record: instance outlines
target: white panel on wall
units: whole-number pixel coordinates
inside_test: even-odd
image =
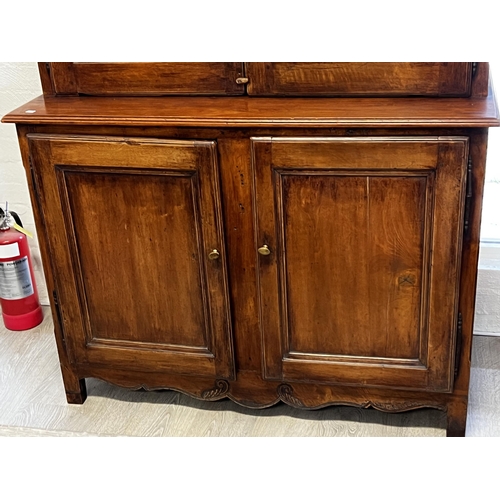
[[[493,243],[482,243],[480,250],[476,304],[474,329],[476,334],[500,336],[500,245]]]
[[[9,201],[9,207],[20,215],[25,227],[34,234],[34,239],[29,241],[32,254],[36,280],[41,303],[45,305],[49,304],[34,222],[27,182],[18,144],[15,124],[0,124],[0,205],[5,209],[5,202]],[[39,75],[36,63],[24,63],[0,62],[0,116],[2,116],[42,93]]]

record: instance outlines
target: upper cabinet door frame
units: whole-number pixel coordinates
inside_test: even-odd
[[[356,63],[334,62],[315,63],[291,62],[279,62],[269,63],[251,62],[246,64],[246,75],[249,79],[248,88],[249,95],[274,96],[342,96],[346,95],[373,96],[443,96],[470,97],[473,71],[473,63],[424,63],[418,62],[378,63]]]
[[[307,380],[314,382],[450,392],[453,384],[454,354],[457,323],[468,139],[464,137],[280,138],[252,138],[257,269],[264,378],[287,381]]]
[[[56,285],[63,328],[71,331],[66,337],[68,353],[74,363],[105,364],[110,367],[233,379],[234,363],[228,283],[216,145],[215,141],[180,141],[142,138],[27,134],[36,183],[42,200],[42,211],[53,266],[57,266]]]
[[[244,65],[240,62],[219,62],[187,63],[157,62],[153,63],[121,62],[94,63],[76,62],[52,62],[48,63],[40,63],[39,67],[45,93],[56,95],[104,95],[109,96],[150,95],[241,95],[245,93],[244,81],[239,81],[244,75]]]

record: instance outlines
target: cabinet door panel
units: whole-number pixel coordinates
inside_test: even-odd
[[[288,352],[331,353],[346,356],[392,358],[418,362],[420,348],[414,339],[418,339],[420,322],[422,270],[425,234],[421,229],[428,206],[426,176],[394,177],[362,176],[320,176],[296,175],[282,175],[284,235],[282,248],[286,253],[286,284],[288,300]],[[335,335],[324,335],[331,330]]]
[[[243,63],[220,63],[216,62],[194,63],[171,63],[166,62],[130,63],[103,62],[99,63],[71,62],[63,63],[50,63],[50,74],[53,90],[56,95],[153,95],[176,94],[213,95],[237,95],[245,93],[245,85],[237,83],[237,79],[243,76]]]
[[[222,232],[215,143],[83,137],[51,137],[30,135],[30,147],[44,199],[43,205],[54,261],[66,278],[58,283],[63,318],[71,329],[69,337],[76,361],[131,367],[226,377],[232,376],[233,366],[225,256]],[[214,248],[221,254],[218,260],[211,260],[207,257]]]
[[[276,62],[274,63],[246,63],[246,72],[249,79],[248,89],[249,95],[331,95],[395,95],[405,96],[416,95],[439,96],[467,96],[471,93],[472,63],[444,63],[440,62],[426,63],[419,62],[373,63],[317,62],[313,63],[293,62]]]
[[[323,382],[445,391],[451,391],[458,290],[467,139],[461,138],[396,139],[392,138],[348,139],[263,139],[253,139],[257,241],[270,247],[271,255],[258,255],[262,338],[264,343],[264,368],[266,378],[288,380],[306,379]]]
[[[200,281],[200,259],[204,253],[203,246],[195,231],[185,231],[195,224],[195,209],[192,198],[198,199],[195,176],[191,174],[180,176],[107,172],[103,173],[65,169],[60,179],[67,191],[77,247],[83,250],[79,254],[87,301],[92,338],[204,347],[208,345],[207,329],[204,323],[207,316],[200,291],[207,289]],[[110,306],[110,285],[115,286],[120,298],[120,315],[115,314]],[[137,207],[137,200],[148,200],[148,207]],[[148,323],[148,330],[142,329]]]

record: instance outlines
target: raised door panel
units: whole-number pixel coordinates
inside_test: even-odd
[[[425,63],[419,62],[373,63],[318,62],[312,63],[276,62],[274,63],[246,63],[246,74],[249,79],[248,90],[249,95],[327,95],[331,96],[344,95],[380,95],[409,96],[413,95],[436,96],[469,96],[471,91],[472,63]]]
[[[30,149],[42,197],[42,203],[56,275],[63,321],[74,360],[78,363],[105,363],[110,366],[231,378],[234,374],[226,269],[215,142],[189,142],[123,138],[75,137],[57,137],[29,135]]]
[[[49,63],[49,72],[53,90],[56,95],[137,95],[189,94],[198,95],[238,95],[245,93],[245,85],[236,81],[243,76],[243,63],[180,63],[164,62],[152,63],[128,63],[104,62],[100,63],[69,62],[65,63]],[[46,74],[42,67],[41,74]]]
[[[466,163],[467,138],[436,138],[302,139],[254,138],[253,143],[257,243],[269,246],[270,255],[257,254],[262,338],[264,345],[264,374],[266,378],[289,381],[297,380],[440,391],[451,391],[456,326]]]

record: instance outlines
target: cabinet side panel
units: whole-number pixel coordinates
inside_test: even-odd
[[[35,174],[33,170],[30,166],[30,158],[29,143],[26,135],[32,130],[27,127],[19,126],[17,131],[23,163],[25,167],[37,232],[37,237],[39,242],[45,277],[48,290],[52,292],[56,291],[56,283],[53,258],[46,232],[46,226],[44,218],[43,210],[39,202],[37,185],[35,183]],[[60,367],[65,388],[67,394],[81,394],[81,382],[76,369],[73,363],[73,359],[67,348],[67,345],[63,330],[63,325],[58,321],[54,321],[54,331],[59,359]],[[53,318],[58,318],[58,316],[53,293],[49,293],[51,312]]]
[[[488,89],[490,81],[489,63],[485,62],[476,62],[475,65],[475,71],[473,76],[472,81],[471,97],[483,97],[483,98],[488,96]]]
[[[478,263],[480,244],[480,231],[483,200],[486,158],[488,133],[488,129],[471,130],[470,155],[472,165],[471,189],[472,195],[470,204],[469,229],[464,236],[461,266],[460,299],[460,310],[462,314],[462,329],[461,350],[456,365],[458,370],[454,393],[461,395],[468,395],[471,363],[471,355],[476,297]]]
[[[51,77],[50,72],[50,68],[49,63],[43,62],[38,62],[38,69],[44,95],[49,95],[51,96],[55,94]]]
[[[49,62],[50,70],[50,74],[55,94],[60,95],[77,95],[78,91],[78,85],[75,73],[74,63],[70,62]]]

